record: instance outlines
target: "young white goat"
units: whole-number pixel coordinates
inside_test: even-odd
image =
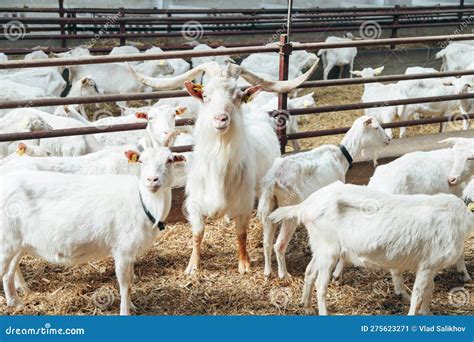
[[[319,315],[327,315],[326,298],[330,275],[339,258],[350,260],[354,265],[387,269],[400,274],[407,270],[416,271],[416,277],[411,297],[409,315],[414,315],[421,301],[420,314],[428,314],[434,287],[433,278],[438,271],[455,263],[462,254],[465,240],[474,227],[474,215],[462,200],[453,195],[444,194],[432,195],[396,195],[380,192],[367,187],[336,182],[317,191],[300,204],[278,209],[268,217],[274,222],[293,219],[304,224],[307,228],[313,257],[306,269],[302,300],[305,308],[309,310],[311,306],[311,294],[316,279]],[[377,204],[377,213],[368,213],[366,207],[368,202]],[[465,195],[474,200],[474,193]]]
[[[449,77],[440,79],[406,80],[397,82],[400,93],[406,98],[431,97],[447,95],[455,95],[467,93],[471,85],[470,78],[464,77],[459,78]],[[459,109],[462,104],[459,99],[450,101],[434,102],[414,104],[410,104],[403,106],[403,111],[401,115],[401,120],[407,120],[418,115],[435,116],[447,116],[455,114]],[[400,128],[400,137],[405,136],[405,127]],[[442,125],[442,132],[446,131],[448,123],[444,122]],[[463,128],[466,130],[467,120]]]
[[[166,228],[164,224],[171,207],[172,164],[184,160],[181,155],[172,153],[167,147],[160,147],[154,142],[149,140],[146,149],[139,155],[140,177],[119,175],[85,176],[43,172],[14,173],[0,176],[0,183],[2,188],[0,206],[2,217],[0,224],[0,272],[8,306],[19,307],[21,303],[15,288],[14,278],[18,263],[24,253],[39,257],[55,264],[75,265],[106,257],[110,255],[115,259],[115,267],[121,295],[120,315],[127,315],[134,307],[131,301],[131,288],[134,259],[152,246],[160,231]],[[20,203],[26,208],[36,208],[20,216],[12,208]]]
[[[364,86],[364,92],[361,101],[364,103],[368,102],[385,101],[396,100],[404,98],[396,84],[366,83]],[[402,105],[398,106],[383,106],[372,108],[368,108],[364,110],[364,114],[375,117],[380,123],[390,123],[396,120],[396,118],[402,115],[404,107],[405,106]],[[373,77],[380,74],[383,70],[385,68],[382,66],[375,69],[369,68],[365,68],[361,71],[353,71],[352,74],[362,77]],[[386,128],[386,133],[392,138],[393,136],[391,128]],[[399,137],[403,137],[401,133]]]
[[[47,131],[52,130],[52,127],[40,116],[34,113],[30,113],[21,117],[13,116],[7,116],[0,119],[0,133],[11,133],[26,132]],[[18,142],[14,141],[13,142],[0,142],[0,158],[3,158],[12,153],[17,147]],[[29,143],[31,145],[37,145],[40,141],[36,139],[37,140],[30,140]]]
[[[59,156],[75,156],[87,154],[102,149],[96,138],[91,135],[85,135],[83,136],[75,136],[41,139],[40,138],[39,145],[49,151],[54,155]],[[39,117],[54,129],[84,127],[88,126],[86,124],[74,119],[70,118],[53,115],[33,108],[19,108],[13,110],[3,118],[0,119],[0,126],[5,122],[21,122],[26,118],[33,116]]]
[[[357,48],[353,47],[346,47],[348,48],[325,49],[319,49],[317,55],[322,57],[323,65],[324,68],[323,73],[323,79],[327,80],[329,73],[335,65],[339,67],[339,78],[343,77],[342,76],[343,70],[345,65],[349,65],[350,75],[352,79],[352,74],[354,62],[355,58],[357,54]],[[344,38],[332,36],[326,38],[325,43],[341,43],[345,42],[352,41],[353,37],[351,33],[346,33]]]
[[[442,193],[453,194],[459,197],[461,196],[467,182],[472,174],[464,173],[454,176],[448,176],[455,160],[466,161],[472,154],[474,145],[474,141],[470,140],[471,144],[469,147],[469,141],[459,141],[458,138],[450,138],[441,142],[450,142],[457,143],[450,149],[444,149],[425,152],[419,151],[406,154],[385,165],[378,166],[375,171],[368,184],[369,188],[391,194],[401,194],[408,195],[421,194],[432,195]],[[401,296],[405,301],[409,300],[409,296],[404,287],[399,285],[402,281],[400,276],[394,271],[392,274],[396,294]],[[456,266],[464,281],[471,281],[465,265],[463,255],[458,261]],[[340,260],[332,277],[336,279],[340,278],[345,264]]]
[[[267,278],[271,273],[272,244],[277,226],[269,222],[267,218],[270,212],[277,206],[281,206],[300,203],[315,191],[337,180],[345,181],[345,175],[352,163],[352,159],[359,155],[362,150],[370,147],[380,148],[390,143],[390,139],[375,118],[363,116],[356,119],[339,146],[331,145],[324,145],[307,152],[291,155],[284,158],[278,158],[262,180],[261,185],[262,191],[258,207],[258,214],[264,226],[264,245],[265,265],[264,274]],[[287,220],[282,224],[279,235],[274,247],[278,263],[278,274],[281,279],[288,276],[285,259],[285,253],[288,245],[297,227],[296,220]]]
[[[236,64],[230,64],[224,68],[214,61],[201,65],[179,76],[161,79],[153,79],[136,74],[136,77],[146,84],[158,90],[173,89],[184,82],[188,93],[204,103],[196,120],[194,135],[196,140],[186,186],[186,208],[193,231],[193,251],[186,271],[187,275],[193,273],[199,268],[202,242],[205,226],[204,217],[217,218],[225,215],[236,220],[236,232],[238,244],[239,273],[249,272],[250,266],[246,246],[247,230],[258,188],[258,183],[274,161],[280,154],[278,140],[267,112],[257,111],[243,114],[242,103],[247,102],[259,90],[279,92],[288,92],[306,80],[316,68],[316,62],[308,72],[295,80],[285,81],[271,81],[263,79]],[[189,81],[205,73],[209,79],[204,88]],[[236,81],[239,76],[254,85],[242,92],[239,88]]]
[[[12,161],[25,156],[32,157],[46,157],[50,155],[50,152],[39,146],[25,143],[26,142],[21,142],[17,144],[16,148],[11,148],[16,146],[13,144],[11,144],[8,149],[9,155],[4,158],[0,159],[0,169],[1,170],[1,166]],[[0,171],[1,175],[2,171]]]

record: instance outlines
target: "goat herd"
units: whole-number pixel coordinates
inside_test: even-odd
[[[238,269],[241,274],[251,271],[247,249],[247,230],[257,198],[257,215],[263,222],[264,276],[271,276],[272,248],[276,253],[279,278],[289,277],[285,261],[286,249],[299,223],[306,225],[313,256],[306,270],[302,302],[310,311],[312,290],[316,280],[319,315],[327,314],[326,293],[331,276],[339,279],[346,264],[381,268],[391,271],[395,293],[410,301],[409,314],[428,314],[434,286],[433,277],[440,270],[455,263],[464,281],[471,281],[464,262],[463,245],[474,227],[474,183],[469,182],[474,170],[474,139],[447,138],[452,147],[428,152],[409,153],[388,164],[378,167],[367,186],[344,184],[346,172],[362,151],[377,151],[389,144],[392,137],[379,124],[395,118],[390,107],[377,108],[356,119],[339,146],[324,145],[307,152],[281,157],[274,121],[267,112],[276,106],[276,93],[289,93],[310,77],[320,61],[314,54],[298,51],[292,55],[289,81],[278,81],[277,53],[251,54],[239,66],[227,57],[192,58],[193,68],[186,61],[177,59],[125,64],[117,63],[69,67],[70,97],[99,93],[124,93],[185,88],[191,97],[159,100],[155,105],[137,108],[122,106],[122,116],[89,121],[90,114],[80,105],[38,109],[22,108],[0,113],[0,132],[39,131],[120,123],[147,122],[147,130],[109,133],[0,143],[1,210],[0,239],[0,267],[7,306],[22,306],[17,290],[29,290],[18,265],[22,256],[28,254],[56,264],[74,265],[109,256],[113,256],[121,297],[120,313],[127,316],[134,307],[131,298],[134,260],[151,247],[165,226],[170,211],[173,187],[186,186],[185,211],[193,233],[193,251],[184,273],[190,275],[199,269],[206,218],[226,217],[235,221],[238,255]],[[9,100],[62,95],[66,83],[58,67],[33,70],[4,72],[1,83],[3,99]],[[368,84],[363,98],[391,96],[405,88],[397,85]],[[353,60],[334,60],[344,49],[320,51],[326,69],[331,65],[353,64]],[[406,292],[402,275],[405,270],[416,271],[416,279],[411,296]],[[181,131],[175,127],[176,115],[195,119],[195,126]],[[315,106],[311,94],[288,101],[290,107]],[[449,44],[442,55],[445,67],[455,71],[449,50],[461,44]],[[447,93],[448,86],[437,80],[418,81],[418,88],[428,89],[425,84],[437,82],[436,92]],[[80,46],[58,57],[79,57],[90,53]],[[195,145],[191,153],[172,153],[170,146]],[[114,48],[110,54],[138,53],[133,46]],[[366,77],[382,72],[368,68],[354,74]],[[400,111],[425,114],[420,106]],[[25,58],[49,58],[38,51]],[[297,129],[297,123],[290,119],[289,131]],[[281,227],[275,244],[275,231],[280,221]],[[436,107],[447,115],[448,107]],[[249,85],[246,90],[240,91],[240,85]],[[203,44],[194,49],[208,49]],[[158,47],[146,52],[159,52]]]

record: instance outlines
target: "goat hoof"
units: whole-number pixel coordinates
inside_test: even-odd
[[[288,272],[284,272],[286,273],[280,274],[279,275],[280,280],[287,280],[292,278],[291,274],[288,273]]]
[[[22,302],[19,298],[15,298],[13,299],[7,300],[7,306],[12,307],[17,309],[21,309],[25,307],[24,306]]]
[[[460,280],[465,283],[467,283],[472,282],[472,278],[468,275],[470,274],[462,273],[460,273],[459,276]]]
[[[239,269],[239,273],[243,275],[243,274],[250,273],[250,264],[248,260],[239,260],[239,264],[238,269]]]
[[[410,299],[411,299],[409,295],[407,294],[409,293],[399,293],[401,294],[396,294],[396,296],[401,302],[405,304],[409,304],[410,303]]]

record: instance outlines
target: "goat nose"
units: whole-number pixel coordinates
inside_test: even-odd
[[[452,177],[448,178],[448,183],[451,184],[455,184],[457,180],[457,178],[455,177]]]
[[[159,178],[157,177],[148,177],[147,180],[151,182],[157,182]]]
[[[221,115],[216,115],[214,118],[219,121],[224,122],[226,122],[228,119],[228,115],[224,114],[219,114]]]

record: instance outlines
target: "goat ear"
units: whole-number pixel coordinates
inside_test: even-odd
[[[181,106],[177,107],[175,109],[175,113],[176,115],[180,115],[184,114],[187,111],[187,107]]]
[[[374,68],[375,75],[378,75],[384,70],[384,66],[380,66],[382,67],[379,67],[375,69]]]
[[[366,127],[370,125],[372,125],[373,121],[373,118],[369,118],[364,121],[364,126],[366,126]]]
[[[350,71],[350,73],[356,76],[361,76],[361,71]]]
[[[158,145],[153,138],[151,134],[148,130],[149,129],[147,125],[147,128],[145,130],[145,148],[152,148],[156,146],[154,145]]]
[[[172,157],[172,161],[173,163],[178,162],[186,162],[186,157],[184,155],[180,154],[173,154]]]
[[[200,84],[194,84],[194,83],[190,81],[186,81],[185,80],[184,85],[188,93],[192,96],[202,101],[203,97],[203,91],[204,89],[202,85]]]
[[[133,151],[134,150],[129,150],[125,152],[124,153],[129,163],[135,163],[139,162],[139,158],[140,156],[139,152]]]
[[[253,100],[254,97],[261,91],[262,87],[263,86],[258,85],[257,86],[253,86],[246,89],[244,91],[242,95],[242,102],[247,103]]]

